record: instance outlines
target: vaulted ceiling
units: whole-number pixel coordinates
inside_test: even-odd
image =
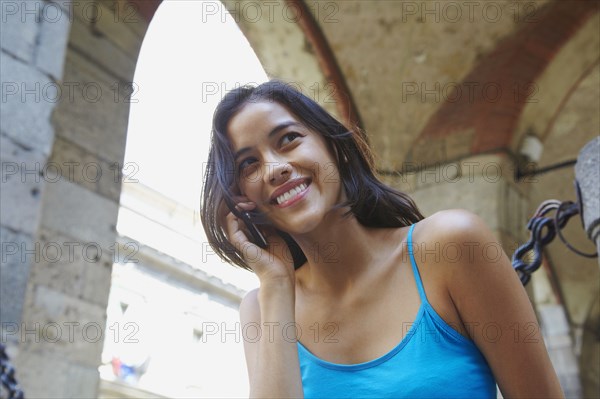
[[[511,0],[472,2],[424,2],[389,0],[376,1],[358,0],[325,1],[283,0],[264,2],[245,0],[223,0],[226,6],[246,36],[270,76],[289,82],[319,102],[349,125],[358,125],[365,130],[378,158],[379,170],[401,170],[403,161],[414,160],[432,163],[459,159],[474,153],[497,151],[517,153],[523,134],[532,134],[544,139],[566,100],[599,62],[598,2],[541,0],[527,2]],[[161,1],[138,1],[138,10],[149,19]]]

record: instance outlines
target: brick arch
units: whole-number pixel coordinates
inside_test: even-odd
[[[479,62],[460,84],[456,85],[451,93],[445,93],[445,101],[427,123],[418,136],[407,158],[425,160],[429,163],[441,162],[474,154],[501,151],[509,151],[522,113],[530,97],[535,95],[538,87],[534,84],[559,51],[589,18],[598,11],[598,3],[581,1],[571,2],[555,1],[540,9],[535,21],[522,22],[522,26],[515,34],[503,41],[489,54]]]

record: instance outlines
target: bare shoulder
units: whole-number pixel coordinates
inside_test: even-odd
[[[485,281],[492,285],[496,284],[498,280],[512,281],[512,288],[519,289],[519,280],[510,263],[508,257],[494,233],[483,219],[470,211],[459,209],[452,209],[438,212],[423,220],[415,229],[415,240],[422,243],[428,249],[435,248],[436,254],[436,263],[444,273],[447,288],[451,294],[472,294],[474,285],[483,286]]]
[[[465,210],[454,209],[439,212],[419,222],[415,229],[416,242],[428,244],[427,249],[431,248],[432,240],[440,245],[435,247],[436,262],[429,262],[429,266],[436,265],[441,267],[430,267],[442,281],[465,329],[487,360],[504,397],[564,397],[544,344],[532,305],[524,288],[494,233],[481,218]]]
[[[460,243],[477,241],[478,242],[493,239],[494,235],[484,220],[477,215],[467,210],[461,209],[451,209],[439,211],[420,222],[422,225],[422,234],[427,237],[441,243]]]

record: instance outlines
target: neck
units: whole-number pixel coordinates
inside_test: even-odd
[[[339,294],[347,291],[354,287],[357,281],[366,274],[373,271],[373,267],[390,256],[389,246],[394,244],[394,240],[387,240],[396,229],[382,229],[363,226],[353,215],[346,217],[341,216],[345,210],[341,209],[332,212],[326,217],[318,228],[305,235],[293,235],[295,239],[307,257],[307,262],[297,273],[298,282],[302,285],[313,289],[326,290]]]

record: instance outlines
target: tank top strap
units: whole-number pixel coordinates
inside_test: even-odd
[[[415,224],[412,224],[409,229],[407,239],[407,247],[412,267],[413,273],[421,300],[424,303],[428,303],[427,299],[422,282],[414,256],[412,235],[414,230]]]

